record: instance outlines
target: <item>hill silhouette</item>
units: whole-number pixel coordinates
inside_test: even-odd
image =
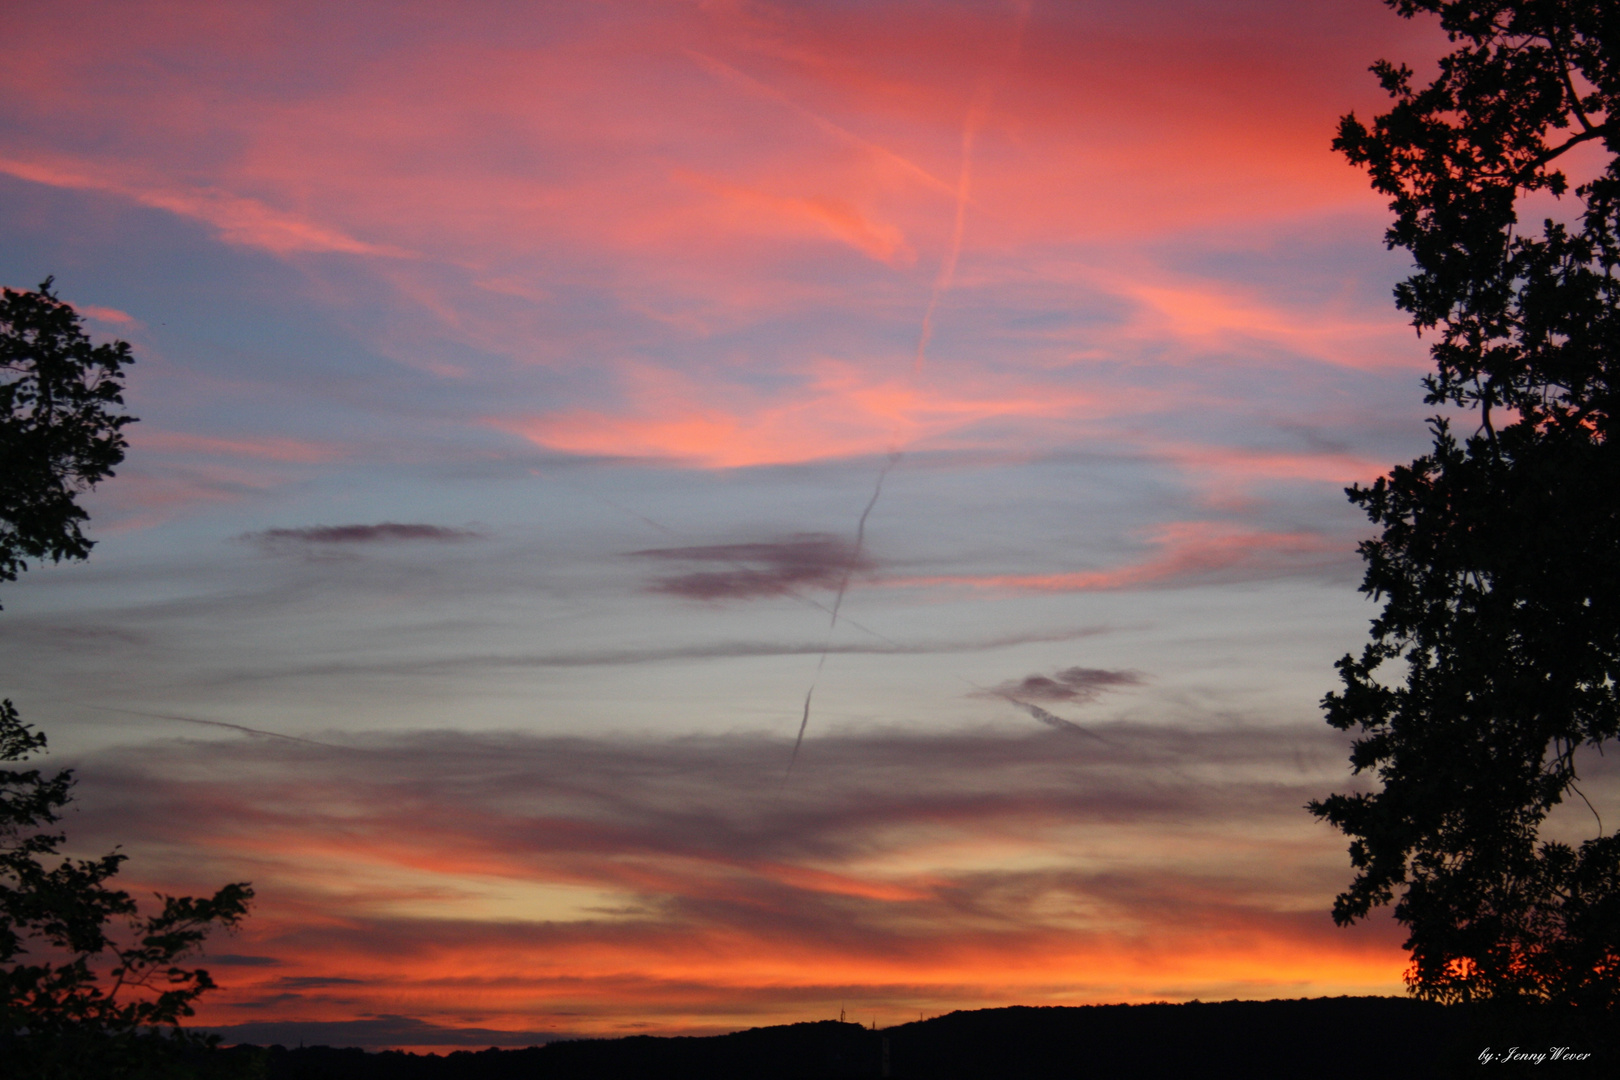
[[[597,1080],[622,1077],[655,1080],[755,1080],[890,1077],[900,1080],[1015,1078],[1298,1078],[1302,1080],[1397,1080],[1458,1075],[1614,1076],[1613,1015],[1580,1017],[1541,1010],[1511,1012],[1441,1005],[1404,998],[1345,998],[1071,1007],[1015,1007],[960,1012],[879,1030],[833,1021],[798,1023],[707,1037],[634,1037],[563,1041],[517,1050],[460,1051],[445,1056],[316,1047],[268,1050],[270,1080]],[[1508,1061],[1501,1055],[1546,1053],[1556,1046],[1569,1049],[1558,1059]]]

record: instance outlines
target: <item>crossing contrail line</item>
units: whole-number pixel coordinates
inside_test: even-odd
[[[289,735],[228,722],[171,714],[102,706],[88,705],[84,707],[98,711],[145,717],[227,729],[250,735],[273,738],[332,749],[343,749],[334,745],[302,737]]]
[[[989,113],[996,90],[988,75],[978,85],[963,120],[958,178],[955,189],[955,207],[951,239],[930,293],[919,331],[912,371],[913,378],[920,374],[925,364],[927,348],[933,335],[934,318],[943,294],[952,288],[963,245],[968,205],[971,201],[974,149],[978,133]],[[1019,0],[1015,3],[1018,13],[1012,43],[1006,59],[1008,67],[1017,60],[1033,5],[1032,0]]]
[[[951,186],[909,159],[882,145],[855,133],[800,104],[778,89],[731,65],[696,50],[686,49],[685,53],[700,66],[712,74],[731,81],[754,93],[779,103],[802,117],[824,133],[861,148],[907,173],[929,187],[948,195],[953,194]]]

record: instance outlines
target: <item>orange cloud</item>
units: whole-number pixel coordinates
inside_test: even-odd
[[[1394,991],[1404,962],[1391,926],[1347,934],[1331,925],[1328,885],[1347,872],[1297,807],[1318,779],[1299,775],[1301,755],[1336,748],[1325,732],[1274,728],[1224,731],[1112,724],[1106,742],[988,733],[830,736],[819,743],[820,772],[780,787],[785,742],[746,736],[626,741],[467,735],[372,738],[347,749],[304,743],[182,743],[85,762],[83,843],[141,826],[153,851],[136,850],[130,868],[168,869],[125,887],[195,890],[202,874],[253,879],[260,901],[241,934],[211,947],[231,959],[211,968],[225,989],[205,1002],[202,1023],[274,1019],[335,1020],[388,1012],[462,1026],[613,1034],[639,1023],[660,1031],[711,1030],[811,1018],[840,1000],[898,1012],[993,1005]]]

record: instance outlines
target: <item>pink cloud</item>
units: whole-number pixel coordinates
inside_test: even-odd
[[[1016,380],[940,385],[879,376],[847,362],[824,360],[809,366],[799,387],[770,396],[735,388],[717,389],[712,380],[700,382],[673,370],[637,365],[622,365],[631,407],[622,413],[582,410],[522,417],[491,417],[485,422],[551,450],[588,455],[657,458],[710,468],[730,468],[886,453],[898,446],[973,445],[972,425],[1005,417],[1042,420],[1071,419],[1126,405],[1075,387],[1022,385]]]
[[[139,321],[129,314],[117,309],[95,305],[79,303],[74,305],[76,311],[83,316],[94,321],[111,324],[124,328],[132,328],[140,325]]]
[[[1286,306],[1251,289],[1242,290],[1207,282],[1176,282],[1156,275],[1110,281],[1107,286],[1139,305],[1131,331],[1144,337],[1174,340],[1188,348],[1224,347],[1258,340],[1333,364],[1365,370],[1397,368],[1422,370],[1429,365],[1425,349],[1415,343],[1409,326],[1393,309],[1354,313],[1330,298],[1319,307]]]
[[[1158,551],[1145,560],[1103,570],[1051,573],[947,575],[888,579],[882,584],[899,587],[961,586],[970,588],[1014,592],[1083,592],[1205,584],[1281,576],[1350,560],[1353,547],[1337,539],[1317,533],[1264,531],[1216,522],[1192,521],[1163,525],[1149,533],[1149,541]]]
[[[826,196],[800,197],[774,195],[684,172],[676,174],[684,180],[721,198],[734,212],[736,229],[756,233],[786,229],[797,232],[806,230],[842,241],[881,263],[905,266],[916,262],[916,255],[900,229],[892,224],[872,219],[849,201]]]
[[[1149,453],[1162,460],[1167,460],[1190,472],[1227,482],[1278,480],[1302,480],[1338,485],[1369,482],[1388,471],[1390,462],[1345,452],[1291,452],[1192,444],[1154,446],[1150,443]]]
[[[607,19],[588,14],[550,37],[516,25],[500,44],[445,29],[422,11],[397,16],[384,54],[362,51],[341,74],[307,66],[323,93],[281,93],[266,72],[306,70],[292,13],[172,10],[155,22],[114,15],[75,35],[34,34],[34,55],[8,88],[41,114],[111,131],[138,115],[142,140],[112,139],[94,152],[13,160],[13,174],[52,184],[106,189],[213,224],[227,239],[281,253],[324,251],[396,258],[411,252],[453,261],[534,250],[536,241],[679,256],[737,212],[724,200],[706,209],[669,178],[683,168],[782,201],[771,206],[900,267],[908,264],[899,237],[926,260],[950,247],[963,122],[980,84],[994,86],[976,134],[970,244],[993,250],[1300,214],[1331,205],[1374,206],[1359,175],[1323,151],[1347,79],[1361,77],[1374,41],[1349,37],[1330,19],[1287,42],[1167,34],[1162,20],[1078,19],[1036,7],[1016,61],[1008,62],[1019,20],[1011,9],[920,11],[902,7],[729,10],[627,3]],[[226,49],[231,64],[178,71],[161,80],[131,80],[106,59],[127,55],[134,40],[146,48]],[[371,14],[363,4],[321,15],[334,40],[360,36]],[[1296,31],[1316,26],[1298,18],[1281,23]],[[538,147],[543,168],[521,164]]]

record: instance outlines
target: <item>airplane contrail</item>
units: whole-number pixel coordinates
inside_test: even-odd
[[[900,460],[903,454],[897,449],[892,451],[878,475],[872,495],[858,519],[855,542],[832,604],[826,639],[805,698],[801,721],[783,783],[790,777],[803,741],[810,716],[811,699],[829,654],[833,635],[839,619],[839,613],[849,582],[862,554],[867,521],[881,494],[885,478]]]
[[[661,533],[674,537],[685,537],[689,535],[597,493],[581,489],[575,490],[638,520]],[[792,587],[784,587],[783,594],[792,599],[836,616],[833,608],[812,596]],[[892,646],[901,647],[899,641],[862,623],[844,616],[843,623]],[[747,569],[750,564],[740,559],[725,559],[724,563],[736,569]]]
[[[922,371],[933,330],[933,322],[942,296],[953,284],[963,245],[967,208],[971,198],[973,154],[976,137],[989,111],[995,90],[988,77],[975,90],[963,122],[958,177],[954,192],[955,202],[951,239],[934,281],[920,327],[911,376],[914,385]],[[872,496],[858,521],[855,544],[850,563],[841,581],[832,606],[827,642],[829,650],[846,589],[861,552],[866,522],[881,493],[884,479],[901,457],[902,451],[896,446],[878,475]],[[805,697],[801,721],[784,781],[790,777],[808,725],[812,696],[827,658],[827,650],[823,650]],[[1013,38],[1005,62],[1010,66],[1018,58],[1034,0],[1014,0],[1017,16]],[[1038,710],[1060,725],[1070,723],[1042,710]],[[1077,725],[1068,725],[1090,736]]]
[[[920,327],[913,365],[913,376],[922,371],[932,334],[934,317],[941,297],[952,285],[963,242],[967,208],[971,195],[973,147],[978,130],[987,112],[991,95],[987,85],[981,84],[964,118],[959,173],[955,193],[955,209],[951,239],[930,293]]]
[[[987,77],[977,87],[963,121],[959,169],[955,193],[955,209],[951,239],[930,293],[920,327],[913,365],[913,378],[922,371],[933,332],[933,323],[942,295],[952,287],[963,244],[967,209],[971,198],[974,145],[979,131],[989,111],[996,90]],[[1006,61],[1009,67],[1017,60],[1033,5],[1032,0],[1019,0],[1015,3],[1018,13],[1012,42]]]
[[[842,602],[854,569],[858,565],[864,546],[864,537],[867,521],[880,496],[885,478],[901,459],[903,453],[896,448],[890,452],[888,459],[878,475],[872,495],[858,520],[855,541],[849,560],[839,584],[830,615],[829,632],[836,626]]]

